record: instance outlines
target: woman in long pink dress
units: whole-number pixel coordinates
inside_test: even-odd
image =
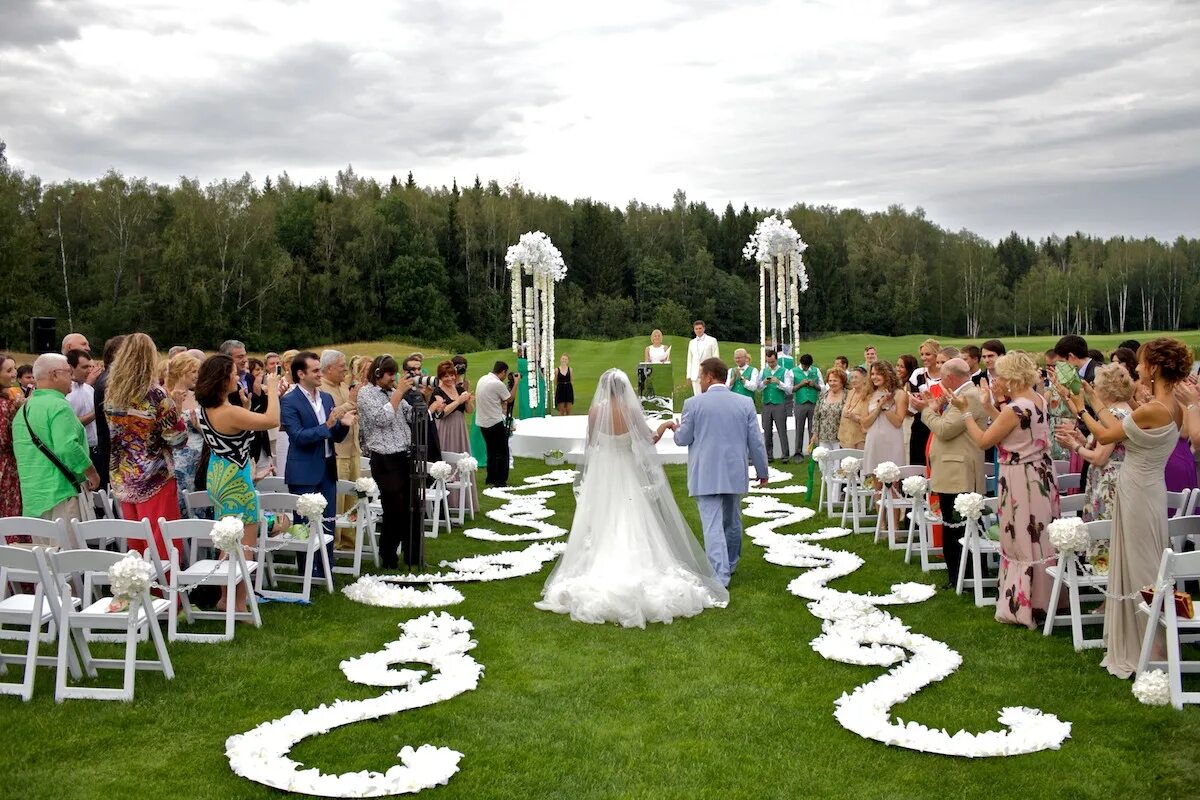
[[[1011,352],[997,359],[992,389],[1010,400],[986,431],[981,430],[971,417],[967,416],[967,430],[981,448],[997,446],[999,467],[999,513],[1001,529],[1001,557],[996,616],[997,621],[1023,625],[1031,629],[1040,628],[1045,619],[1052,582],[1045,569],[1054,563],[1054,551],[1045,532],[1046,525],[1060,514],[1060,502],[1050,449],[1049,419],[1044,399],[1030,388],[1039,380],[1036,364],[1025,352]],[[966,397],[955,397],[956,407],[966,408]]]

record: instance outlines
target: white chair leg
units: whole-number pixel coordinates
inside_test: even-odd
[[[1043,629],[1043,636],[1051,636],[1056,620],[1057,611],[1063,580],[1063,574],[1066,569],[1073,568],[1073,564],[1068,563],[1070,559],[1060,558],[1058,564],[1058,570],[1053,582],[1051,594],[1048,603],[1046,620]]]
[[[1075,576],[1072,574],[1067,577],[1068,585],[1068,597],[1072,634],[1073,646],[1076,651],[1082,651],[1084,647],[1079,590]],[[1052,613],[1056,606],[1051,606],[1047,611]]]
[[[334,590],[331,565],[326,547],[323,545],[319,548],[320,554],[320,558],[324,568],[324,582],[328,593],[332,594]]]
[[[1155,638],[1158,628],[1164,602],[1164,593],[1156,590],[1149,606],[1148,619],[1141,650],[1137,671],[1139,675],[1146,671],[1149,665]]]

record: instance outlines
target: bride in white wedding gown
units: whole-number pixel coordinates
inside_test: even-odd
[[[538,609],[568,614],[575,620],[590,623],[617,622],[626,627],[645,627],[646,621],[670,623],[674,617],[692,617],[706,608],[727,606],[729,593],[715,578],[702,548],[684,520],[656,455],[653,437],[627,375],[614,368],[601,376],[589,414],[588,436],[576,511],[566,549],[546,582]]]

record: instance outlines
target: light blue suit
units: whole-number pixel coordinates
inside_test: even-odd
[[[768,476],[767,456],[757,413],[751,399],[731,392],[725,385],[713,384],[705,392],[685,400],[681,421],[674,435],[675,443],[688,447],[688,490],[699,506],[707,555],[716,577],[727,586],[739,560],[742,536],[740,500],[748,488],[747,463],[752,461],[760,480]]]

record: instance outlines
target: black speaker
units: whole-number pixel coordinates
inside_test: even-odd
[[[31,317],[29,325],[30,333],[30,352],[35,355],[51,352],[58,352],[60,348],[57,332],[56,318],[44,317]]]

